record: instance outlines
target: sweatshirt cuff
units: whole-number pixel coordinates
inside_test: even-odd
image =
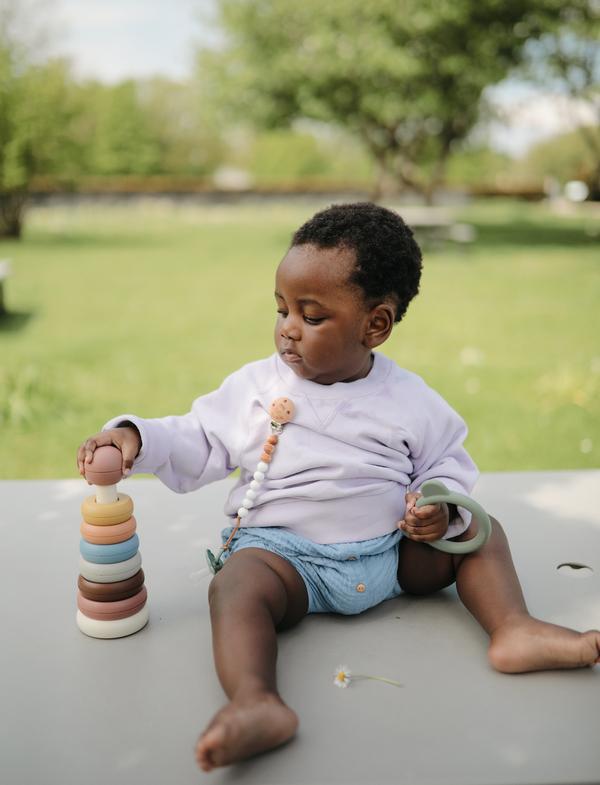
[[[161,439],[152,439],[152,433],[153,429],[152,425],[149,421],[131,414],[123,414],[109,420],[102,428],[103,431],[115,428],[127,422],[131,423],[137,428],[140,435],[141,442],[141,446],[138,454],[134,461],[131,474],[146,473],[154,473],[159,466],[166,461],[167,456],[159,455]]]

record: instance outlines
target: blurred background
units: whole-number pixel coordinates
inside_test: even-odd
[[[187,411],[194,397],[217,387],[228,372],[272,352],[274,269],[288,247],[292,232],[317,210],[332,203],[371,199],[398,210],[413,228],[425,252],[422,291],[382,351],[426,378],[461,414],[471,427],[467,446],[483,471],[593,468],[600,461],[600,0],[327,0],[175,0],[0,0],[0,478],[76,477],[76,447],[113,415],[129,412],[151,417]]]

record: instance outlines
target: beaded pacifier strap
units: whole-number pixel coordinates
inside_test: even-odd
[[[209,548],[206,552],[206,557],[209,568],[214,575],[223,567],[223,555],[229,550],[230,544],[241,526],[242,519],[247,516],[250,509],[255,504],[261,485],[265,478],[284,425],[294,419],[295,407],[292,401],[285,396],[274,400],[269,407],[269,414],[271,418],[270,426],[271,432],[263,445],[262,454],[253,474],[253,478],[238,510],[233,530],[226,542],[222,547],[216,558]]]

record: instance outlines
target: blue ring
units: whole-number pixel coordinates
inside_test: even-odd
[[[83,537],[80,541],[80,552],[84,559],[90,562],[98,564],[110,564],[125,561],[133,557],[137,553],[139,546],[139,538],[136,533],[129,539],[118,543],[105,545],[88,543]]]

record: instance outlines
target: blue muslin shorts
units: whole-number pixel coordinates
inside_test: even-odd
[[[336,613],[348,615],[360,613],[388,599],[398,596],[402,591],[397,579],[398,559],[398,544],[402,536],[400,531],[365,541],[331,544],[319,544],[301,537],[282,527],[247,527],[239,530],[224,557],[224,561],[233,553],[246,548],[260,548],[277,554],[289,561],[304,580],[308,595],[308,613]],[[232,530],[231,526],[222,532],[223,544],[227,540]]]

